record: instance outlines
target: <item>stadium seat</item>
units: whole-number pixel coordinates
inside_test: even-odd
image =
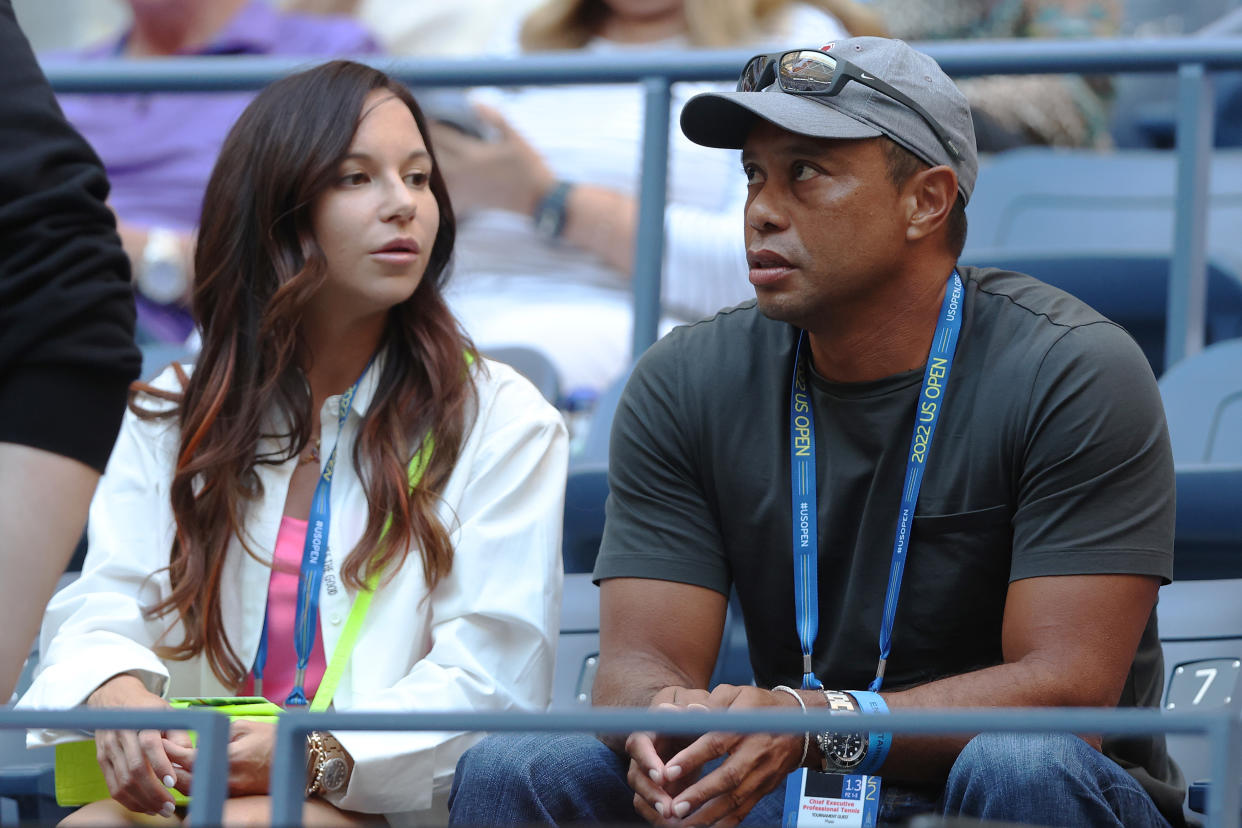
[[[559,378],[554,364],[544,352],[524,346],[515,345],[490,348],[484,355],[490,359],[507,364],[531,381],[549,403],[556,405],[560,402],[560,389]]]
[[[572,468],[567,481],[563,540],[564,582],[552,708],[560,709],[589,703],[599,655],[599,622],[598,589],[592,581],[592,573],[602,537],[605,517],[604,505],[609,492],[606,465],[596,463]],[[748,684],[753,681],[745,630],[736,593],[730,595],[720,650],[710,683]]]
[[[1175,461],[1179,463],[1242,463],[1242,340],[1215,344],[1172,367],[1160,380],[1160,387],[1167,416]],[[1239,503],[1242,507],[1242,490],[1234,490]]]
[[[1160,590],[1159,618],[1166,670],[1165,710],[1224,708],[1242,715],[1242,584],[1242,340],[1216,344],[1172,367],[1160,381],[1177,469],[1177,513],[1174,582]],[[1205,739],[1171,734],[1167,737],[1170,752],[1190,782],[1199,781],[1211,773]]]
[[[982,171],[968,207],[969,230],[962,260],[965,264],[1003,266],[1024,271],[1065,288],[1132,331],[1159,374],[1163,371],[1164,325],[1176,203],[1176,154],[1168,151],[1120,151],[1111,153],[1047,148],[1025,148],[995,155]],[[1232,150],[1212,154],[1206,230],[1209,262],[1208,343],[1242,335],[1242,233],[1242,151]]]
[[[970,222],[965,254],[973,258],[976,250],[1017,250],[1055,252],[1122,251],[1168,255],[1172,251],[1176,179],[1176,154],[1168,151],[1119,151],[1110,153],[1048,148],[1025,148],[995,155],[982,170],[966,213]],[[1207,236],[1209,253],[1239,258],[1242,250],[1242,150],[1218,150],[1211,157]]]
[[[589,574],[593,571],[596,557],[602,538],[605,515],[604,506],[609,491],[606,465],[597,463],[578,465],[572,468],[567,479],[563,531],[563,566],[566,574]]]
[[[606,389],[598,398],[588,421],[580,453],[571,459],[571,463],[590,466],[607,463],[612,425],[616,409],[625,386],[633,370],[632,365]]]
[[[1157,376],[1164,372],[1165,339],[1168,282],[1171,264],[1169,254],[1123,250],[1057,250],[1054,245],[1052,249],[976,248],[962,255],[961,264],[994,267],[1026,273],[1076,296],[1110,319],[1123,326],[1137,340]],[[1233,262],[1224,253],[1209,259],[1206,337],[1210,343],[1242,336],[1242,256]]]

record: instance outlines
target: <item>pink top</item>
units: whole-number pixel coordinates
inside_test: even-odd
[[[308,521],[283,516],[276,541],[273,568],[269,584],[267,611],[268,640],[267,657],[262,686],[263,696],[282,707],[293,687],[296,670],[296,652],[294,644],[294,631],[298,583],[303,549],[308,526]],[[305,691],[308,700],[312,701],[326,669],[322,635],[316,626],[315,640],[306,673]],[[253,673],[247,677],[240,695],[254,695]]]

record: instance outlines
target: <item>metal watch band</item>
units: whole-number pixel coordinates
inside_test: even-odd
[[[816,734],[815,739],[821,754],[821,771],[827,773],[847,773],[858,767],[866,757],[868,746],[868,741],[865,733],[828,730]],[[849,692],[821,689],[829,711],[832,716],[843,715],[848,716],[859,715],[860,709],[856,699]]]
[[[308,754],[308,783],[306,791],[306,797],[334,793],[345,787],[349,771],[344,749],[330,734],[315,731],[307,736]]]

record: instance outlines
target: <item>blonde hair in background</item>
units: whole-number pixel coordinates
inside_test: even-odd
[[[686,35],[691,45],[704,48],[723,48],[741,44],[752,38],[772,15],[791,4],[792,0],[684,0],[687,30]],[[603,0],[548,0],[531,11],[522,25],[520,41],[524,51],[568,50],[584,47],[597,33],[610,12]],[[810,0],[809,4],[831,12],[836,4],[828,0]]]

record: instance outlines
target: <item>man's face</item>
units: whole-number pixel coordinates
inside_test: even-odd
[[[897,275],[902,259],[906,226],[905,207],[897,189],[890,181],[884,139],[835,140],[811,138],[791,133],[763,120],[757,121],[742,150],[742,164],[748,180],[745,226],[748,263],[760,310],[769,317],[813,330],[829,311],[843,311],[866,300],[883,281]]]

